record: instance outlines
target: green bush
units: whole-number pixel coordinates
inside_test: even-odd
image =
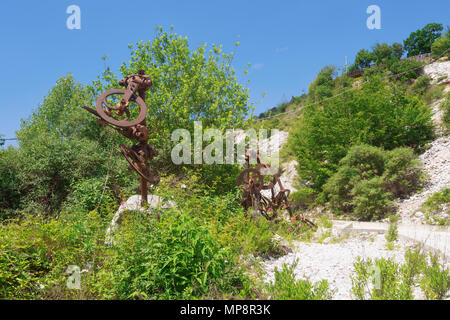
[[[117,254],[107,263],[110,267],[106,276],[111,277],[108,287],[113,288],[110,298],[126,299],[137,297],[156,299],[174,299],[211,296],[216,292],[232,292],[233,284],[240,279],[232,275],[233,269],[233,259],[229,249],[221,247],[213,237],[210,231],[196,219],[180,212],[166,212],[159,221],[148,219],[133,211],[132,220],[126,221],[118,241]]]
[[[418,61],[414,59],[403,59],[405,60],[400,60],[390,65],[389,69],[394,75],[396,79],[403,81],[414,79],[417,79],[421,74],[424,63],[422,61]]]
[[[410,300],[414,299],[411,286],[404,276],[402,267],[391,259],[385,259],[383,258],[374,260],[370,259],[364,260],[359,256],[354,264],[355,274],[351,276],[352,284],[351,293],[359,300],[364,300],[368,299],[377,300]]]
[[[390,223],[388,230],[388,231],[385,237],[388,242],[392,242],[397,240],[398,238],[398,227],[397,223],[398,219],[398,216],[393,215],[389,217]]]
[[[392,212],[392,201],[389,193],[382,188],[383,182],[382,177],[372,177],[374,178],[359,181],[354,187],[351,192],[353,209],[353,214],[359,218],[366,221],[377,220],[384,218],[387,215]]]
[[[425,201],[420,210],[424,212],[426,221],[431,224],[448,225],[450,224],[450,188],[445,188],[440,191],[433,194]],[[438,216],[438,214],[444,211],[445,210],[443,217]]]
[[[430,264],[426,265],[423,277],[420,283],[420,286],[424,294],[426,299],[433,300],[441,300],[445,298],[447,294],[450,289],[450,276],[448,268],[442,266],[439,262],[439,255],[434,254],[430,254]]]
[[[420,77],[416,79],[412,86],[411,85],[410,90],[412,93],[416,93],[420,95],[424,95],[427,90],[430,86],[431,80],[429,76],[420,76]]]
[[[242,210],[233,210],[237,207],[231,195],[206,199],[195,195],[187,195],[185,203],[180,202],[180,209],[160,213],[160,221],[156,216],[138,212],[129,212],[124,216],[121,227],[115,236],[115,245],[107,247],[104,243],[106,229],[117,206],[111,207],[103,215],[98,209],[87,214],[83,211],[66,211],[57,219],[29,217],[22,221],[4,221],[0,227],[0,298],[55,299],[131,299],[135,298],[150,299],[205,298],[241,297],[254,298],[258,293],[254,282],[243,273],[241,254],[255,254],[259,248],[262,253],[266,251],[273,235],[269,230],[269,225],[252,224],[243,218]],[[68,276],[65,272],[69,265],[75,265],[84,270],[81,276],[81,290],[70,290],[65,286]],[[261,223],[266,223],[264,218]]]
[[[384,189],[390,192],[393,197],[400,198],[406,197],[418,190],[424,181],[424,177],[422,173],[422,163],[419,161],[411,148],[397,148],[388,152],[385,157],[385,169],[383,175]]]
[[[443,114],[442,119],[443,123],[447,130],[450,130],[450,93],[447,93],[446,98],[441,104],[440,108],[443,110]]]
[[[317,198],[317,192],[313,189],[309,187],[302,187],[290,195],[290,198],[292,202],[292,206],[293,210],[304,210],[309,209],[314,206],[316,198]]]
[[[105,230],[109,219],[102,218],[96,211],[89,214],[83,214],[79,212],[71,212],[70,214],[59,219],[47,221],[33,216],[26,217],[23,221],[12,220],[3,222],[0,226],[0,299],[90,299],[96,297],[89,288],[91,276],[102,262],[105,252],[103,244]],[[82,283],[81,290],[69,290],[66,286],[68,275],[64,273],[69,265],[75,265],[83,269],[90,265],[94,268],[91,272],[82,275]]]
[[[294,272],[295,268],[298,263],[298,259],[293,265],[289,266],[283,264],[282,270],[275,269],[275,281],[270,283],[267,287],[269,293],[272,299],[277,300],[331,300],[335,292],[329,289],[327,279],[314,284],[306,280],[297,280]]]
[[[374,220],[379,219],[392,212],[393,207],[392,198],[406,196],[418,190],[423,180],[420,163],[410,148],[399,148],[386,152],[381,148],[365,145],[354,145],[339,163],[339,167],[336,173],[329,178],[323,189],[329,200],[331,208],[342,213],[351,213],[361,220]]]
[[[427,255],[423,253],[421,247],[416,247],[412,249],[408,247],[405,252],[405,263],[401,265],[390,259],[381,258],[373,260],[370,259],[364,260],[359,256],[354,264],[355,271],[351,277],[352,283],[352,287],[351,292],[356,299],[363,300],[367,299],[380,300],[411,300],[415,298],[413,294],[413,288],[420,286],[426,299],[444,299],[450,287],[450,278],[448,269],[439,262],[439,255],[430,253],[428,262]]]
[[[11,217],[19,206],[20,202],[20,187],[18,157],[18,150],[13,148],[9,148],[4,150],[0,150],[0,216],[0,220]]]

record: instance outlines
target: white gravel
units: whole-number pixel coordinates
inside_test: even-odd
[[[297,258],[300,261],[295,269],[295,273],[298,279],[306,279],[314,283],[323,280],[328,280],[329,288],[336,291],[333,297],[334,300],[346,300],[353,299],[351,292],[352,285],[351,278],[354,272],[353,264],[359,255],[362,259],[391,258],[398,263],[405,263],[404,257],[405,247],[409,244],[401,240],[396,242],[396,248],[393,250],[387,250],[385,237],[383,234],[373,235],[367,235],[361,234],[356,237],[350,238],[334,244],[327,244],[300,242],[294,242],[294,252],[277,259],[268,260],[264,262],[265,271],[267,272],[265,282],[274,281],[274,271],[276,267],[280,271],[284,263],[292,265]],[[414,292],[416,298],[421,299],[420,290]],[[368,239],[374,238],[373,242]]]
[[[438,79],[447,76],[447,78],[450,78],[450,61],[445,61],[443,62],[437,61],[424,67],[424,74],[429,76],[434,84],[435,83],[436,83]]]
[[[406,199],[397,201],[399,207],[398,212],[400,215],[402,223],[420,223],[422,218],[420,211],[417,212],[430,195],[441,190],[446,187],[450,187],[450,135],[448,135],[435,140],[431,144],[431,148],[421,155],[420,158],[424,165],[424,170],[428,177],[427,183],[422,193],[414,195]]]

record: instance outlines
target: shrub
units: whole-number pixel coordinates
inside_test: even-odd
[[[439,262],[439,255],[435,254],[430,254],[430,264],[426,266],[424,271],[424,275],[420,283],[420,286],[424,294],[426,299],[435,300],[441,300],[445,298],[447,294],[450,289],[450,276],[448,268],[442,266]]]
[[[401,265],[390,259],[381,258],[373,261],[370,259],[364,260],[359,256],[354,264],[355,272],[351,277],[352,285],[351,293],[359,300],[369,299],[380,300],[410,300],[414,299],[412,288],[420,286],[426,299],[444,299],[450,287],[450,278],[448,269],[439,262],[439,255],[435,254],[429,254],[429,262],[427,259],[427,255],[423,253],[421,247],[416,247],[413,249],[407,248],[405,252],[405,263]]]
[[[436,100],[441,98],[443,94],[444,86],[435,86],[428,89],[423,97],[426,103],[429,104],[435,101]]]
[[[443,56],[449,56],[450,54],[450,27],[445,34],[441,37],[435,41],[433,43],[431,47],[431,52],[433,59],[437,59]]]
[[[0,220],[10,217],[19,206],[20,202],[20,189],[19,170],[19,166],[17,161],[18,157],[18,150],[13,148],[9,148],[4,150],[0,150]]]
[[[88,178],[72,182],[71,189],[73,190],[70,197],[69,205],[78,207],[81,210],[85,211],[89,211],[93,210],[102,203],[109,203],[114,201],[114,198],[110,189],[105,186],[105,181],[101,178]]]
[[[346,166],[342,166],[327,182],[324,186],[324,193],[327,194],[331,207],[341,212],[347,212],[351,211],[354,207],[352,200],[353,198],[351,192],[358,180],[358,173],[356,169]]]
[[[442,119],[443,123],[447,130],[450,130],[450,93],[447,93],[446,98],[441,104],[440,108],[443,110],[443,114]]]
[[[385,237],[388,242],[392,242],[397,240],[398,238],[398,225],[397,227],[398,216],[393,215],[389,217],[390,223],[386,237]]]
[[[433,194],[425,201],[420,210],[424,212],[427,222],[432,224],[449,225],[450,223],[450,188],[445,188],[440,191]],[[440,215],[441,212],[444,215]]]
[[[397,61],[390,65],[389,70],[394,74],[396,79],[403,81],[413,79],[417,79],[421,74],[424,63],[422,61],[418,61],[414,59],[405,59]]]
[[[323,189],[329,200],[332,209],[342,213],[352,212],[358,218],[364,220],[380,219],[392,211],[393,207],[391,200],[396,197],[409,195],[420,187],[423,180],[420,163],[410,148],[397,148],[386,153],[383,149],[366,145],[354,145],[339,163],[339,167],[336,173],[329,178]]]
[[[91,299],[97,297],[90,289],[90,278],[102,262],[105,253],[103,245],[104,233],[108,220],[103,218],[96,212],[85,214],[72,211],[70,215],[64,216],[57,220],[46,221],[36,217],[30,216],[21,221],[12,220],[4,222],[0,227],[0,299],[71,299],[75,298],[82,299]],[[66,284],[68,276],[65,272],[69,265],[76,265],[83,269],[92,264],[94,269],[90,272],[82,275],[82,286],[80,291],[67,289]]]
[[[395,197],[403,198],[418,190],[424,181],[424,177],[422,173],[422,163],[419,161],[411,148],[397,148],[386,153],[385,160],[385,169],[383,175],[384,189],[390,192]]]
[[[297,259],[292,266],[283,265],[282,270],[275,269],[275,282],[271,282],[267,287],[268,291],[271,296],[271,299],[278,300],[331,300],[333,296],[334,292],[329,289],[327,279],[314,284],[306,280],[297,280],[295,276],[294,270],[299,261]]]
[[[427,90],[430,86],[431,80],[429,76],[420,76],[420,77],[416,79],[412,86],[411,85],[410,90],[412,93],[416,93],[420,95],[424,95]]]
[[[229,292],[231,294],[236,287],[243,284],[239,279],[239,273],[235,271],[234,260],[229,248],[223,248],[213,237],[206,225],[200,223],[199,219],[178,211],[170,211],[162,215],[160,222],[153,218],[145,217],[143,213],[135,212],[124,221],[118,238],[116,252],[107,263],[107,268],[99,277],[103,287],[97,288],[105,298],[128,299],[135,297],[150,299],[173,299],[214,296]],[[240,294],[238,289],[234,294]]]
[[[351,293],[359,300],[371,299],[374,300],[413,300],[412,288],[406,279],[403,275],[401,266],[391,259],[384,259],[384,258],[372,260],[372,259],[363,260],[359,256],[354,264],[355,274],[351,276],[352,284]]]
[[[367,221],[382,219],[386,215],[392,211],[392,204],[390,194],[382,189],[383,181],[381,177],[374,177],[374,178],[359,181],[351,191],[352,201],[352,205],[354,206],[353,213],[355,215],[360,219]]]
[[[292,202],[292,206],[293,210],[304,210],[309,209],[314,206],[316,198],[317,198],[317,192],[313,189],[309,187],[302,187],[296,191],[291,194],[290,197]]]

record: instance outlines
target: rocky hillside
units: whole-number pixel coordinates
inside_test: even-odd
[[[439,105],[445,100],[441,98],[430,105],[433,111],[433,117],[437,130],[437,139],[430,143],[428,149],[419,156],[428,178],[423,190],[403,200],[397,200],[398,207],[397,211],[400,217],[400,238],[396,240],[394,248],[388,248],[385,234],[388,228],[388,224],[367,223],[353,223],[353,233],[343,233],[336,220],[331,228],[320,227],[311,242],[295,241],[291,244],[292,252],[280,258],[265,260],[264,265],[267,276],[266,281],[273,281],[275,269],[281,270],[283,264],[292,265],[297,261],[294,271],[298,279],[306,279],[314,282],[324,279],[328,280],[329,285],[335,292],[334,299],[352,299],[351,290],[352,285],[351,276],[354,271],[353,263],[357,257],[368,258],[381,258],[392,259],[398,263],[404,263],[404,250],[418,242],[432,250],[439,250],[448,266],[449,259],[450,235],[450,230],[430,229],[422,224],[427,223],[423,213],[418,210],[430,196],[446,187],[450,187],[450,135],[444,135],[440,127],[442,120],[442,112]],[[446,83],[445,93],[450,91],[450,86],[447,82],[450,77],[450,62],[436,62],[424,67],[424,74],[429,76],[434,84],[439,83]],[[285,171],[281,178],[283,183],[294,192],[297,178],[296,166],[297,162],[294,160],[281,164]],[[415,299],[423,299],[423,295],[417,287],[414,294]],[[444,210],[440,213],[441,218],[448,219],[448,214]],[[283,143],[287,141],[288,133],[279,134],[283,139]]]

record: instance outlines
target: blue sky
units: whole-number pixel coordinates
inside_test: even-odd
[[[129,58],[128,44],[153,39],[155,27],[160,25],[167,29],[173,24],[175,33],[188,37],[192,49],[205,43],[222,44],[225,52],[235,51],[233,66],[237,72],[239,81],[249,87],[252,101],[256,103],[256,115],[305,91],[323,66],[333,64],[339,67],[344,65],[346,55],[351,63],[358,49],[370,48],[377,42],[402,42],[412,32],[431,22],[450,24],[450,0],[409,1],[403,0],[388,1],[374,0],[311,1],[221,0],[195,0],[187,1],[176,0],[145,1],[61,0],[21,1],[0,2],[0,71],[1,104],[0,133],[12,138],[20,127],[20,119],[28,117],[39,104],[59,77],[72,73],[77,81],[86,84],[96,79],[97,75],[104,70],[105,64],[100,58],[108,54],[107,64],[116,69],[125,60]],[[66,26],[67,15],[66,8],[73,3],[81,8],[81,30],[69,30]],[[378,5],[381,9],[381,30],[369,30],[366,26],[367,15],[366,10],[369,5]],[[248,75],[243,76],[244,66],[248,63],[253,64]],[[240,47],[234,48],[236,41],[240,41]]]

